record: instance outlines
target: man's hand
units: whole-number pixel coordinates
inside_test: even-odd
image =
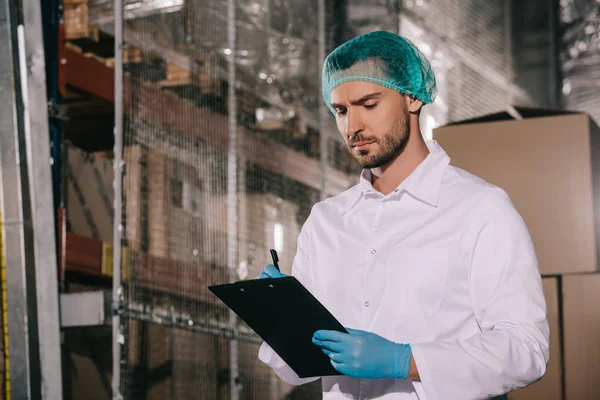
[[[272,278],[279,278],[287,276],[287,275],[281,273],[273,264],[268,264],[255,279]]]
[[[326,355],[330,357],[332,366],[338,371],[353,378],[395,378],[406,379],[410,371],[411,345],[394,343],[375,334],[359,330],[347,329],[349,334],[336,331],[321,330],[314,333],[313,342],[319,346]]]

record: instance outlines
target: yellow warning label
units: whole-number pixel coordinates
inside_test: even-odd
[[[108,242],[103,242],[102,253],[102,274],[112,276],[113,270],[113,247],[112,243]]]
[[[110,242],[103,242],[102,255],[102,274],[104,275],[113,276],[113,244]],[[128,247],[123,246],[121,252],[121,257],[122,261],[121,266],[121,276],[123,280],[128,280],[130,272],[131,256],[130,252]]]

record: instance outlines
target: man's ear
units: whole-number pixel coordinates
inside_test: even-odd
[[[407,103],[409,113],[414,114],[419,114],[421,109],[423,105],[422,101],[412,96],[407,96],[408,100],[408,105]]]

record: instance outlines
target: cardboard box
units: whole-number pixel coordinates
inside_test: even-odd
[[[246,279],[256,277],[267,264],[272,263],[269,250],[276,249],[279,255],[281,272],[290,275],[293,259],[296,253],[297,241],[302,226],[298,220],[298,205],[290,201],[282,199],[271,193],[251,193],[241,195],[239,199],[238,212],[238,258],[240,262],[237,279]],[[205,255],[206,259],[216,263],[227,262],[227,196],[207,196],[207,208],[210,212],[213,229],[207,239]]]
[[[516,121],[507,113],[502,113],[435,129],[433,135],[450,156],[452,164],[476,175],[506,190],[518,210],[524,219],[533,238],[542,274],[547,275],[598,271],[598,262],[600,215],[594,215],[594,209],[600,210],[600,131],[588,115],[577,113],[557,115],[541,110],[516,109],[524,118]]]
[[[547,313],[550,330],[550,359],[544,377],[539,381],[523,389],[508,394],[508,400],[563,400],[562,365],[560,321],[559,304],[559,293],[558,278],[552,277],[542,279],[547,308]]]
[[[124,192],[123,206],[126,211],[125,228],[128,246],[132,251],[141,252],[141,237],[140,230],[142,226],[141,218],[142,202],[142,194],[141,190],[142,180],[142,151],[140,146],[129,146],[124,148],[123,157],[126,167],[126,172],[123,177],[123,194]]]
[[[600,309],[598,305],[600,301],[600,274],[586,274],[582,275],[563,276],[562,280],[564,335],[564,355],[566,400],[600,399],[600,379],[598,379],[600,368]]]
[[[144,252],[153,256],[182,261],[200,261],[204,244],[204,229],[205,225],[204,204],[204,188],[202,165],[193,165],[183,161],[184,155],[179,156],[173,151],[169,156],[163,151],[140,146],[129,146],[124,151],[124,159],[127,167],[123,182],[126,213],[125,220],[128,244],[132,250]]]
[[[62,346],[63,368],[62,373],[65,384],[63,388],[65,399],[111,400],[112,360],[112,337],[110,331],[104,328],[90,327],[84,329],[68,329],[63,331],[64,341]]]
[[[64,0],[63,7],[63,15],[65,27],[66,39],[76,39],[89,36],[89,29],[88,25],[89,19],[88,4],[88,0]]]
[[[130,251],[170,260],[209,266],[227,267],[228,214],[228,198],[222,187],[223,176],[214,173],[214,164],[204,158],[201,163],[196,154],[179,154],[174,150],[156,149],[136,145],[124,147],[123,155],[126,167],[123,179],[123,199],[126,246]],[[301,229],[300,206],[295,202],[283,199],[272,193],[251,187],[248,193],[239,193],[237,207],[238,230],[237,241],[238,279],[254,278],[270,261],[269,248],[278,249],[282,271],[289,274],[296,251],[297,239]],[[68,146],[66,167],[68,187],[67,212],[70,230],[77,234],[106,242],[113,242],[114,207],[113,170],[112,162],[106,158]],[[223,162],[217,159],[214,163]]]
[[[67,188],[66,199],[67,220],[70,231],[83,236],[112,243],[113,238],[114,192],[113,185],[114,175],[113,166],[111,161],[94,153],[88,153],[65,143],[64,150],[66,158],[65,162],[66,184]]]

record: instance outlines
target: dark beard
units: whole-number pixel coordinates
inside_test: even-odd
[[[370,149],[359,151],[358,156],[350,150],[351,154],[361,167],[367,169],[378,168],[388,164],[401,154],[403,153],[410,139],[408,120],[408,115],[403,119],[397,119],[389,131],[385,133],[381,139],[377,140],[379,151],[374,154],[368,154],[374,152]],[[363,140],[370,141],[370,140],[359,136],[353,140],[350,144]]]

